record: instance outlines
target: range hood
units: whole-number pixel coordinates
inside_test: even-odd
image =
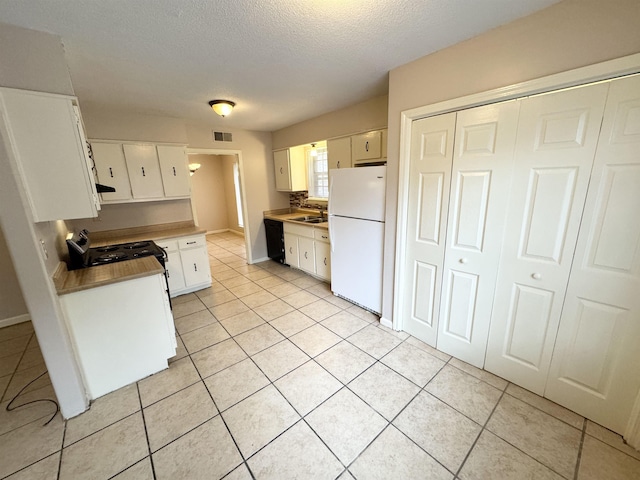
[[[108,186],[98,183],[96,183],[96,189],[98,193],[111,193],[116,192],[116,188]]]

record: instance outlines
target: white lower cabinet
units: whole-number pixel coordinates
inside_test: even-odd
[[[211,276],[205,235],[192,236],[158,240],[157,244],[167,252],[168,260],[165,265],[169,284],[170,295],[173,297],[205,288],[211,286]]]
[[[285,222],[283,226],[284,228],[285,250],[285,262],[292,267],[297,268],[324,280],[330,280],[330,251],[328,230],[324,228],[304,225],[293,224]]]
[[[59,297],[89,398],[94,399],[169,367],[167,360],[176,354],[176,340],[173,319],[165,289],[165,281],[161,273],[66,294]]]

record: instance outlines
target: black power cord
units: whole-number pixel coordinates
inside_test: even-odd
[[[44,372],[32,380],[24,386],[21,389],[11,400],[6,407],[6,411],[12,411],[27,405],[36,403],[41,402],[51,402],[56,406],[56,410],[52,416],[43,426],[47,425],[53,420],[60,410],[59,405],[55,400],[46,398],[29,401],[18,405],[12,406],[13,402],[16,401],[23,391],[32,384],[36,381],[48,373],[46,370]]]

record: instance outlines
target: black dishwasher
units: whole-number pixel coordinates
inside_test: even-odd
[[[268,255],[273,260],[283,264],[285,263],[285,255],[284,238],[283,223],[280,221],[269,219],[264,219],[266,235]]]

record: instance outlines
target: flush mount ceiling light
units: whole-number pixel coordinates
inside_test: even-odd
[[[226,100],[213,100],[209,102],[209,104],[214,112],[223,117],[231,113],[231,112],[235,106],[234,102]]]
[[[201,166],[201,164],[197,163],[189,163],[188,167],[190,172],[191,177]]]

